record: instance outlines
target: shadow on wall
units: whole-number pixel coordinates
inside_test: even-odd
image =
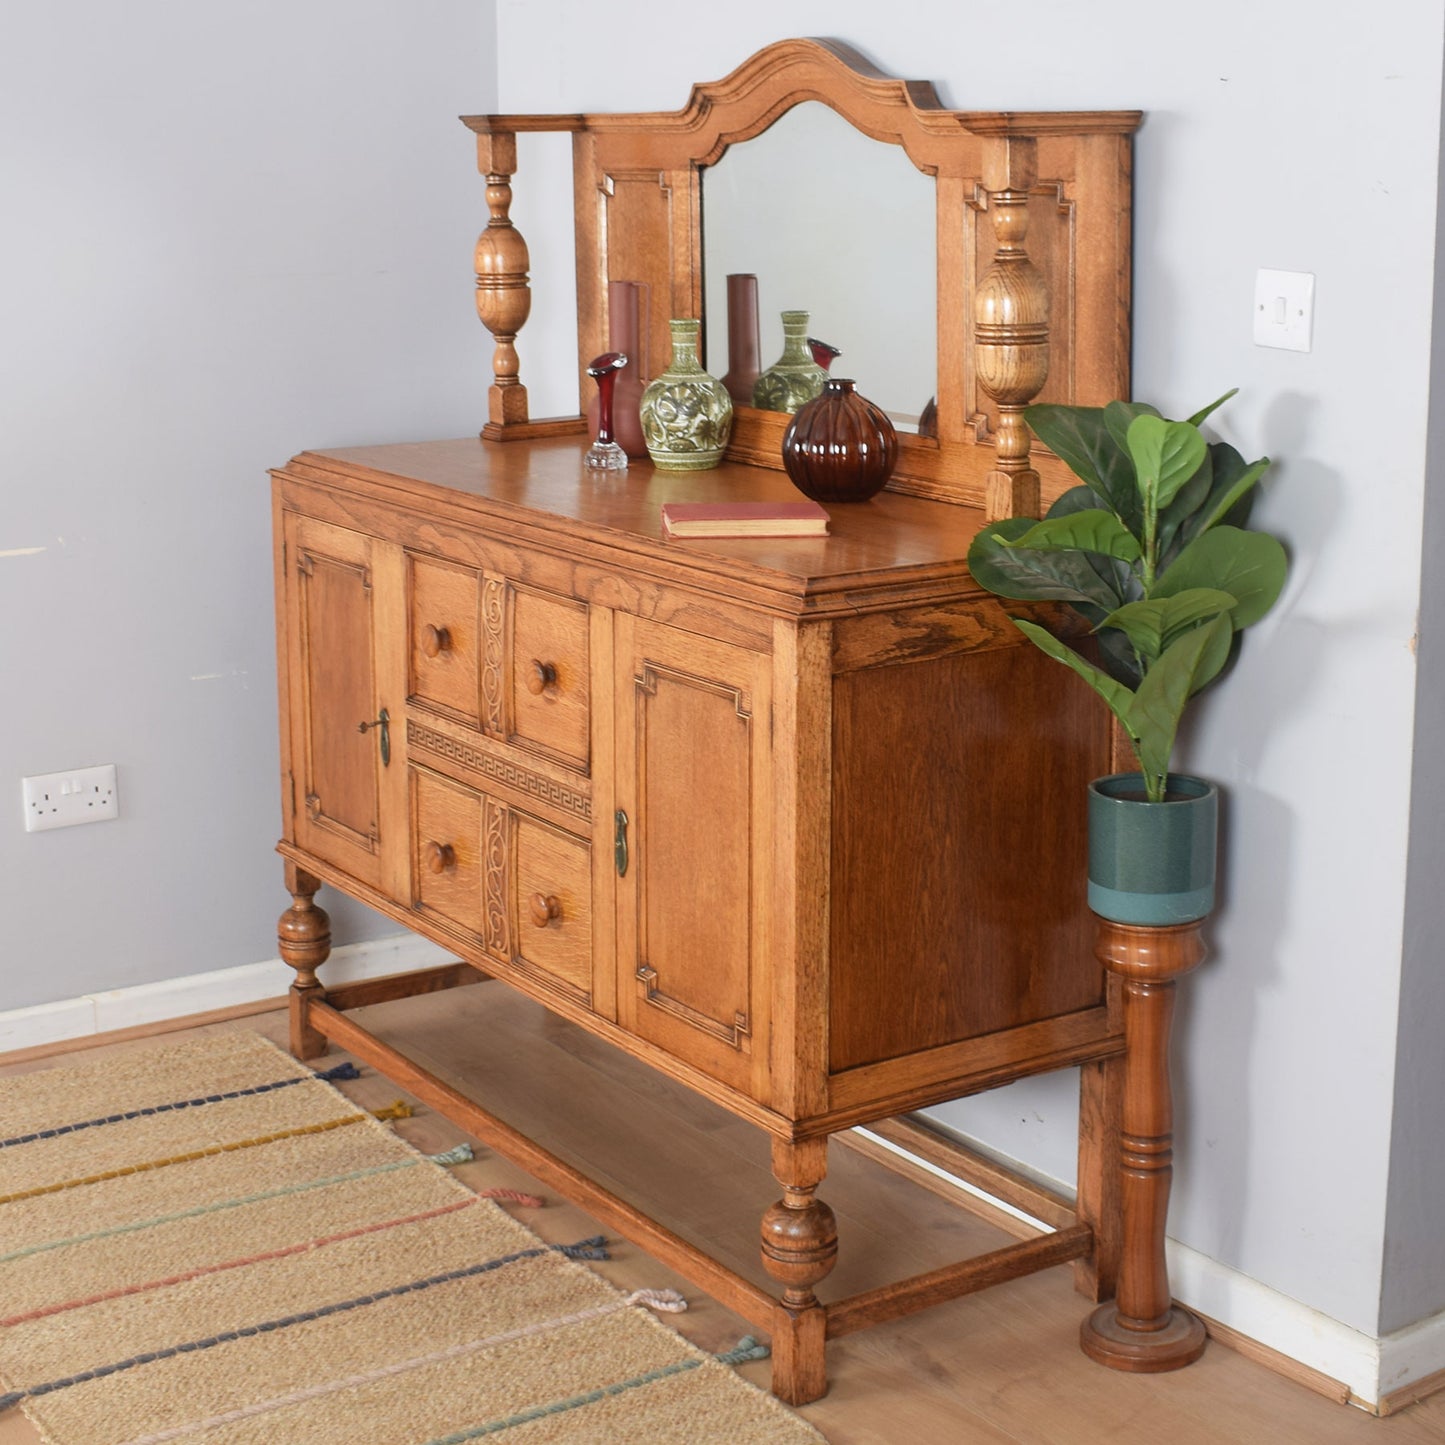
[[[1303,592],[1339,517],[1344,480],[1338,472],[1299,455],[1309,433],[1313,399],[1287,393],[1272,404],[1266,417],[1267,453],[1282,458],[1266,485],[1259,506],[1275,513],[1268,526],[1284,539],[1291,556],[1291,578],[1275,617],[1247,638],[1248,692],[1236,678],[1229,698],[1203,697],[1190,732],[1205,728],[1215,708],[1221,708],[1229,740],[1214,767],[1229,783],[1221,787],[1219,899],[1205,941],[1234,910],[1248,924],[1231,949],[1213,955],[1193,981],[1178,992],[1175,1061],[1175,1132],[1182,1147],[1176,1162],[1176,1198],[1189,1200],[1208,1237],[1207,1252],[1238,1260],[1251,1207],[1247,1192],[1254,1099],[1269,1071],[1256,1057],[1260,1000],[1286,985],[1276,961],[1290,928],[1288,888],[1298,849],[1298,818],[1269,789],[1267,762],[1285,724],[1321,705],[1322,660],[1339,643],[1339,629],[1294,613],[1294,600]],[[1190,1056],[1207,1006],[1213,1047],[1208,1061]],[[1197,1103],[1200,1093],[1208,1093],[1210,1119],[1231,1121],[1226,1137],[1210,1137]],[[1238,717],[1242,692],[1248,703],[1248,717]],[[1226,1058],[1218,1044],[1231,1040],[1235,1048]],[[1182,736],[1184,754],[1198,751]],[[1198,1227],[1186,1231],[1202,1241]]]

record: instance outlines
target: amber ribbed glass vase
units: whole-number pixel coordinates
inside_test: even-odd
[[[853,379],[829,377],[821,394],[800,407],[786,430],[781,448],[787,473],[802,493],[820,502],[844,502],[868,500],[884,487],[897,461],[897,437],[891,422],[880,408],[857,393]]]

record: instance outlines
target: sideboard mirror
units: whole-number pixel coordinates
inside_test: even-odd
[[[812,245],[847,247],[854,276],[877,287],[850,316],[835,312],[848,344],[828,334],[826,309],[817,311],[817,334],[845,352],[837,367],[869,395],[869,357],[883,353],[892,330],[924,360],[918,378],[873,398],[905,416],[922,411],[924,377],[937,406],[931,435],[904,434],[891,489],[986,508],[990,516],[1031,515],[1073,481],[1063,464],[1031,444],[1022,409],[1036,399],[1096,405],[1129,394],[1131,143],[1139,112],[977,112],[945,109],[930,83],[891,79],[837,40],[796,40],[769,45],[720,81],[696,85],[681,111],[648,114],[463,117],[476,137],[491,219],[477,245],[478,310],[496,342],[485,439],[504,441],[582,428],[581,418],[532,421],[513,343],[530,307],[527,249],[509,217],[518,132],[563,131],[572,135],[577,264],[579,404],[587,398],[586,363],[607,348],[607,282],[630,279],[648,287],[647,350],[660,370],[671,317],[704,317],[712,371],[724,370],[726,318],[718,267],[756,273],[766,308],[810,309],[783,278],[785,255],[767,204],[746,205],[747,145],[776,126],[757,151],[762,165],[795,130],[806,136],[818,105],[860,135],[839,140],[899,149],[891,171],[922,188],[925,234],[907,259],[878,212],[885,202],[844,197],[841,217],[817,226]],[[728,458],[778,468],[787,415],[738,406]],[[932,268],[917,300],[903,297],[900,273]],[[740,198],[747,265],[724,213]],[[799,202],[788,219],[808,234],[808,204]]]
[[[937,391],[935,185],[932,177],[918,170],[899,147],[870,139],[820,101],[803,101],[749,141],[733,145],[702,175],[704,310],[707,367],[720,376],[730,369],[727,280],[733,273],[755,274],[761,362],[766,367],[782,348],[781,311],[800,308],[810,314],[810,332],[839,351],[832,371],[854,379],[862,393],[884,409],[900,429],[917,433],[920,414]]]

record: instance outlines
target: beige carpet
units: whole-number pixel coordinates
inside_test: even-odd
[[[0,1080],[0,1409],[22,1409],[52,1445],[454,1445],[497,1436],[516,1445],[818,1444],[818,1432],[730,1369],[730,1358],[701,1353],[653,1315],[680,1299],[624,1296],[581,1263],[602,1241],[553,1248],[405,1143],[314,1072],[255,1035],[236,1033]]]

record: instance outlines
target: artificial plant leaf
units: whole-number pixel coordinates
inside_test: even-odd
[[[1142,669],[1138,658],[1125,633],[1112,629],[1097,635],[1101,665],[1114,679],[1135,690],[1142,679]],[[1096,627],[1103,613],[1093,620]]]
[[[1201,465],[1207,453],[1207,445],[1199,431],[1186,422],[1171,422],[1155,416],[1141,415],[1131,422],[1125,439],[1136,471],[1138,489],[1142,497],[1151,498],[1159,509],[1165,508]]]
[[[1187,480],[1167,507],[1162,509],[1158,519],[1157,542],[1157,556],[1161,559],[1168,557],[1175,540],[1206,503],[1213,491],[1213,465],[1211,452],[1206,448],[1203,461],[1193,475]]]
[[[1083,550],[1129,562],[1137,561],[1141,555],[1140,542],[1111,511],[1091,509],[1049,518],[1037,523],[1016,539],[1003,541],[1003,545],[1049,552]]]
[[[1080,484],[1068,489],[1059,496],[1051,506],[1046,514],[1046,518],[1050,519],[1092,509],[1104,508],[1107,504],[1088,484]]]
[[[1236,629],[1242,629],[1261,619],[1275,603],[1286,579],[1288,563],[1282,543],[1268,534],[1219,525],[1196,536],[1155,581],[1150,597],[1171,597],[1192,588],[1216,588],[1237,598],[1229,618]]]
[[[1093,688],[1123,725],[1129,728],[1129,717],[1135,701],[1134,692],[1055,637],[1045,629],[1031,622],[1014,618],[1014,624],[1037,646],[1048,655],[1071,669]]]
[[[1141,515],[1132,465],[1126,451],[1113,440],[1104,422],[1104,409],[1045,403],[1025,408],[1025,419],[1042,442],[1068,465],[1132,531],[1140,531]]]
[[[1225,393],[1189,418],[1187,424],[1198,427],[1216,410],[1223,404],[1237,394],[1239,388],[1235,387]]]
[[[1147,671],[1134,697],[1126,719],[1121,719],[1134,742],[1151,801],[1162,801],[1174,742],[1183,709],[1195,689],[1196,678],[1203,662],[1217,648],[1219,635],[1224,635],[1226,648],[1231,631],[1229,618],[1222,614],[1189,632],[1165,650]]]
[[[1127,453],[1127,428],[1138,415],[1162,416],[1158,409],[1146,403],[1114,401],[1104,406],[1104,423],[1107,430],[1121,451]]]
[[[968,553],[968,567],[978,583],[996,595],[1023,600],[1055,600],[1091,604],[1110,612],[1128,599],[1090,562],[1088,553],[1047,552],[1006,545],[1037,524],[1028,518],[1013,518],[986,526],[975,538]]]
[[[1139,654],[1151,663],[1184,634],[1200,624],[1232,609],[1237,604],[1234,596],[1221,590],[1209,588],[1193,588],[1175,595],[1132,602],[1108,615],[1099,626],[1121,630]]]
[[[1211,495],[1205,516],[1199,529],[1201,533],[1225,521],[1234,508],[1257,483],[1271,464],[1267,457],[1251,463],[1224,487],[1215,489],[1216,495]]]
[[[1231,625],[1228,629],[1217,631],[1206,647],[1196,668],[1191,691],[1192,696],[1203,690],[1219,675],[1228,662],[1234,650],[1233,644],[1238,634],[1231,621]]]

